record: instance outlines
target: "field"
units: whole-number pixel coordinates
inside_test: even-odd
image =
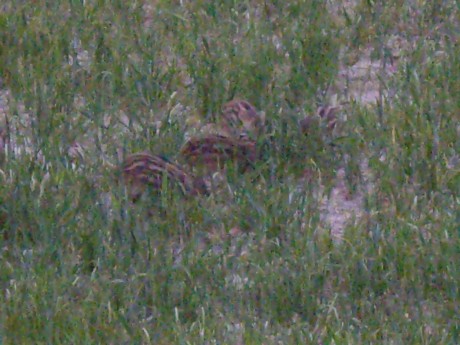
[[[459,2],[454,0],[438,1],[317,1],[313,0],[271,1],[149,0],[137,1],[45,1],[3,0],[0,6],[0,289],[0,344],[460,344],[460,85]],[[178,153],[184,142],[218,117],[224,103],[235,98],[246,99],[266,115],[261,158],[245,175],[234,169],[209,177],[214,189],[209,196],[185,197],[175,190],[165,190],[159,195],[146,192],[138,203],[131,203],[120,177],[120,165],[126,154],[147,150],[183,164]],[[299,129],[301,120],[316,113],[319,106],[337,106],[337,124],[331,131],[320,117],[305,134]]]

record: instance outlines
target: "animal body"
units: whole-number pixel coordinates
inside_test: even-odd
[[[235,138],[222,135],[217,135],[211,134],[200,137],[194,137],[188,140],[182,148],[181,153],[187,163],[192,166],[200,165],[211,171],[217,170],[224,167],[225,164],[230,162],[237,163],[239,167],[243,171],[250,166],[252,166],[257,159],[257,150],[255,141],[247,137],[243,136],[239,138]]]
[[[184,168],[162,156],[158,155],[154,155],[148,152],[140,152],[128,156],[125,160],[122,167],[122,173],[123,179],[130,189],[129,193],[132,200],[136,202],[148,187],[158,192],[167,187],[177,187],[185,195],[203,195],[208,193],[207,187],[204,180],[193,175],[185,171]]]

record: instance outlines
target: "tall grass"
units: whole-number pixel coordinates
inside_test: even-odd
[[[2,168],[0,191],[1,240],[0,269],[0,337],[2,343],[145,343],[250,344],[303,343],[454,344],[459,342],[459,158],[460,66],[455,3],[447,1],[440,7],[428,2],[359,2],[353,11],[320,1],[153,1],[149,10],[142,2],[111,1],[62,2],[44,1],[32,3],[5,0],[0,13],[0,74],[5,88],[11,91],[7,121],[13,140]],[[147,194],[138,205],[131,205],[117,179],[118,147],[128,152],[147,149],[175,157],[193,118],[212,122],[222,103],[234,97],[246,98],[267,113],[264,159],[251,174],[227,181],[211,196],[188,201],[173,193],[152,201]],[[338,135],[332,139],[320,131],[306,137],[299,132],[298,121],[328,100],[342,63],[369,45],[375,48],[376,58],[384,58],[390,35],[399,35],[410,41],[395,76],[380,80],[382,88],[396,91],[375,108],[351,104],[343,113]],[[320,180],[327,192],[333,187],[336,170],[345,165],[351,187],[364,184],[358,164],[365,157],[375,186],[365,198],[363,217],[345,230],[342,243],[335,244],[321,216],[322,208],[316,194]],[[73,142],[87,141],[84,157],[76,160],[67,154]],[[306,168],[315,171],[308,185],[300,177]],[[231,229],[241,229],[242,235],[231,236]]]

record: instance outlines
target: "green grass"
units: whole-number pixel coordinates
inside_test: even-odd
[[[459,167],[460,59],[456,2],[395,1],[388,3],[359,1],[353,12],[348,8],[333,14],[324,1],[155,1],[148,25],[142,2],[111,1],[61,2],[44,0],[33,3],[5,0],[0,13],[0,74],[4,87],[11,91],[7,121],[21,155],[10,149],[1,168],[0,213],[2,220],[0,247],[0,344],[84,343],[133,344],[459,344],[460,181]],[[192,117],[211,122],[223,103],[235,97],[245,98],[267,114],[264,158],[249,175],[231,179],[209,197],[187,200],[171,193],[156,201],[145,196],[137,206],[130,205],[111,165],[118,165],[117,148],[130,152],[146,149],[175,158]],[[351,65],[366,47],[373,47],[373,58],[390,59],[386,41],[395,34],[407,40],[396,75],[379,79],[381,90],[394,90],[394,96],[370,108],[353,103],[344,108],[335,138],[319,130],[304,138],[296,122],[329,99],[342,64]],[[320,180],[327,192],[333,188],[336,171],[345,166],[347,186],[358,190],[365,180],[358,167],[365,156],[376,185],[364,198],[362,218],[345,229],[342,243],[335,243],[320,215],[323,210],[315,192]],[[84,156],[72,164],[67,151],[72,142],[91,139]],[[307,186],[299,177],[306,168],[313,171],[313,181]],[[127,127],[119,120],[122,113],[132,121]],[[233,237],[227,233],[238,227],[244,234]],[[86,49],[90,62],[83,62]]]

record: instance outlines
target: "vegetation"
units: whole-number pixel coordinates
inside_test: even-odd
[[[351,2],[304,0],[280,1],[148,1],[33,1],[3,0],[0,12],[0,75],[8,102],[4,123],[10,136],[1,168],[0,342],[7,344],[80,343],[137,344],[460,344],[459,264],[460,184],[460,59],[458,5],[455,1],[361,1]],[[235,97],[247,99],[266,114],[263,160],[245,176],[234,172],[208,197],[185,198],[173,190],[151,200],[148,193],[133,206],[118,178],[119,153],[146,150],[176,159],[187,133],[193,133],[197,123],[213,122],[223,103]],[[325,220],[320,190],[333,191],[338,170],[344,169],[346,186],[351,196],[363,194],[359,217],[347,225],[337,242]],[[343,70],[353,67],[368,50],[381,67],[375,80],[379,93],[376,104],[345,103],[347,90],[340,82]],[[343,106],[335,133],[317,130],[304,137],[297,122],[334,99]],[[81,155],[68,153],[77,141],[82,147]],[[395,48],[390,44],[395,37],[404,44]],[[386,65],[396,65],[394,74],[386,73]]]

